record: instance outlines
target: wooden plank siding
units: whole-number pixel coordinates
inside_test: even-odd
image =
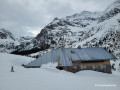
[[[72,61],[73,65],[73,66],[59,67],[57,67],[58,69],[63,70],[69,71],[74,73],[82,70],[92,70],[106,73],[111,73],[111,69],[110,60],[106,60],[102,61],[103,60],[99,61],[83,61],[85,62],[79,61]]]
[[[99,61],[87,61],[83,62],[79,61],[73,61],[73,72],[77,72],[81,70],[93,70],[107,73],[111,73],[111,69],[110,60],[106,60],[102,61],[103,60]]]

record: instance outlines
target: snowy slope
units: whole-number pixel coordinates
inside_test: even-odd
[[[93,45],[94,47],[97,46],[102,47],[106,47],[106,48],[108,51],[111,50],[111,52],[119,58],[120,56],[120,51],[119,53],[120,49],[120,46],[119,48],[120,44],[120,39],[119,41],[120,37],[119,38],[120,34],[120,26],[118,22],[117,21],[118,17],[119,19],[120,14],[120,13],[118,14],[112,18],[103,22],[99,25],[95,26],[97,27],[101,27],[99,31],[97,33],[90,37],[86,39],[81,42],[77,43],[74,43],[74,46],[77,47],[79,45],[86,47],[88,46],[92,47]]]
[[[57,70],[57,69],[53,67],[49,67],[46,65],[44,65],[44,67],[36,69],[30,69],[24,68],[20,65],[23,64],[25,64],[30,62],[30,61],[34,59],[22,56],[13,55],[0,53],[0,58],[1,56],[0,63],[0,90],[119,90],[120,88],[120,73],[119,75],[102,73],[101,72],[89,71],[81,71],[77,73],[72,73],[64,71]],[[12,64],[14,67],[15,72],[10,72],[11,66]],[[97,86],[99,85],[110,85],[108,86]],[[111,85],[113,86],[110,86]]]

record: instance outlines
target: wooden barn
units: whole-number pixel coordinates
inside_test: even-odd
[[[29,63],[24,67],[29,68],[37,68],[44,64],[51,63],[57,63],[57,68],[61,70],[64,70],[69,71],[74,73],[82,70],[91,70],[107,73],[111,73],[111,67],[110,60],[116,59],[116,57],[115,57],[104,49],[105,48],[96,47],[92,47],[94,48],[62,48],[54,49],[45,54],[37,59]]]

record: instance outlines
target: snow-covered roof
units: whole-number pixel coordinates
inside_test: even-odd
[[[54,49],[48,52],[42,56],[41,56],[37,59],[33,61],[26,65],[27,66],[41,66],[42,64],[53,63],[58,62],[59,66],[73,66],[72,61],[79,61],[77,60],[84,61],[96,61],[105,60],[116,59],[116,57],[115,57],[111,54],[107,52],[104,48],[99,48],[93,47],[95,48],[79,48],[81,49],[77,48],[62,48]]]

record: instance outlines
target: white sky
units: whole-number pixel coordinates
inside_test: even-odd
[[[34,36],[38,34],[41,30],[44,27],[49,23],[56,17],[60,18],[68,16],[76,13],[80,13],[80,12],[85,10],[88,11],[102,11],[115,0],[0,0],[0,28],[4,28],[12,32],[15,36],[19,37],[20,36]]]

